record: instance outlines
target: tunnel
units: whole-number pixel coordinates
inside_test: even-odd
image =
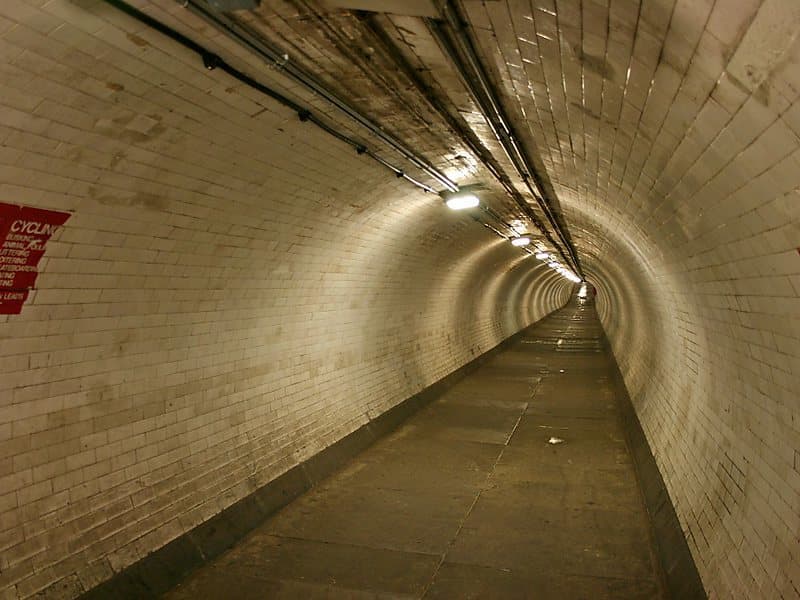
[[[250,598],[800,598],[800,3],[784,0],[2,0],[0,18],[0,599]]]

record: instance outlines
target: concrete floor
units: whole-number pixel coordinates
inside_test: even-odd
[[[516,344],[467,377],[391,434],[353,460],[345,469],[280,511],[241,543],[200,570],[167,596],[172,600],[194,599],[341,598],[459,598],[648,599],[665,597],[651,549],[648,522],[618,415],[609,353],[600,343],[601,329],[593,307],[574,302],[530,328]],[[548,444],[550,437],[563,439],[563,443]]]

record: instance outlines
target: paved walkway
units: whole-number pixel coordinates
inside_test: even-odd
[[[199,571],[167,596],[172,600],[192,599],[377,598],[461,599],[466,598],[604,599],[650,599],[663,597],[654,565],[645,513],[618,415],[609,353],[600,345],[601,330],[594,308],[574,302],[527,330],[519,342],[467,377],[393,433],[357,457],[348,467],[280,511],[241,543]]]

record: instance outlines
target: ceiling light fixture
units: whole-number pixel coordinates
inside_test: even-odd
[[[479,199],[476,195],[469,193],[465,193],[461,194],[457,194],[450,196],[446,199],[446,205],[452,210],[460,210],[477,207],[480,203]]]
[[[512,245],[519,247],[523,247],[529,245],[531,241],[529,237],[525,236],[519,236],[521,237],[512,238],[511,241]]]
[[[535,258],[539,259],[540,260],[545,260],[551,257],[550,256],[549,254],[545,252],[539,252],[535,254]]]

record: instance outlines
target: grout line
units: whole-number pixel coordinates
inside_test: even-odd
[[[457,529],[441,556],[433,572],[420,597],[422,600],[426,597],[446,559],[447,555],[454,545],[463,528],[466,521],[471,514],[484,491],[489,488],[489,483],[493,477],[495,470],[518,427],[529,406],[527,401],[524,407],[520,413],[491,468],[484,482],[479,489],[473,501],[470,505],[464,516],[460,521]],[[530,399],[532,400],[538,390],[542,377],[535,377],[536,381],[530,393]]]

